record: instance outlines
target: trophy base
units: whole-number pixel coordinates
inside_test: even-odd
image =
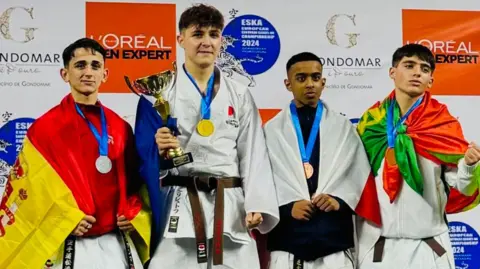
[[[193,158],[191,153],[190,152],[188,153],[184,153],[183,155],[175,157],[171,159],[161,159],[160,164],[161,169],[171,169],[177,167],[193,162]]]

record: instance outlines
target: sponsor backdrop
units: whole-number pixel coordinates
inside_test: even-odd
[[[309,50],[321,56],[327,83],[322,99],[354,122],[370,105],[386,96],[393,88],[388,72],[393,51],[402,44],[417,43],[426,45],[435,52],[438,66],[432,91],[436,98],[449,105],[450,111],[462,122],[466,139],[480,143],[480,129],[476,118],[480,113],[480,87],[478,82],[480,41],[480,3],[476,0],[453,1],[443,0],[430,3],[418,1],[346,0],[326,2],[307,0],[300,5],[294,1],[253,0],[237,1],[216,0],[206,2],[216,6],[225,16],[224,42],[217,65],[230,76],[250,87],[264,120],[268,119],[289,103],[291,95],[283,85],[286,61],[295,53]],[[27,129],[33,121],[61,100],[70,90],[60,77],[59,72],[62,65],[61,53],[68,44],[81,37],[87,36],[98,40],[108,51],[107,65],[111,71],[111,76],[101,90],[101,100],[133,125],[138,97],[130,92],[123,77],[136,78],[171,68],[174,60],[182,62],[184,58],[183,51],[176,45],[177,24],[180,13],[194,2],[185,0],[171,1],[102,1],[90,2],[83,0],[2,0],[0,4],[0,195],[5,187],[7,176],[18,152]],[[480,208],[469,212],[449,216],[457,268],[480,268],[478,238]]]

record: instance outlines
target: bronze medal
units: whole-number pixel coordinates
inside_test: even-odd
[[[386,160],[389,165],[397,165],[396,160],[394,148],[390,148],[388,147],[386,151],[385,156]]]
[[[311,164],[309,163],[305,163],[303,164],[306,178],[309,179],[311,178],[314,172],[314,170]]]

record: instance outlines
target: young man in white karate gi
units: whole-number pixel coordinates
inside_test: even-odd
[[[224,17],[215,7],[199,4],[188,9],[180,16],[178,42],[185,52],[185,62],[178,65],[178,70],[175,87],[164,93],[164,98],[169,102],[172,115],[178,122],[179,136],[173,136],[169,128],[159,128],[155,137],[161,157],[168,155],[168,150],[180,147],[186,152],[192,154],[193,162],[162,172],[160,183],[162,188],[173,188],[173,195],[165,230],[161,232],[162,238],[151,259],[149,268],[220,268],[253,269],[260,268],[256,244],[248,229],[257,229],[262,233],[267,233],[278,223],[279,217],[277,200],[260,116],[252,96],[247,87],[226,77],[215,65],[222,43],[222,32],[224,25]]]

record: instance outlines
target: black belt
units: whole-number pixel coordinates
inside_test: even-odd
[[[304,264],[305,260],[302,259],[295,255],[294,254],[293,265],[293,269],[302,269],[304,268]],[[354,268],[354,258],[352,257],[350,252],[345,250],[343,251],[346,257],[350,260],[352,264],[352,268]],[[327,256],[322,256],[325,257]],[[334,254],[333,252],[332,254]],[[330,253],[329,255],[331,255]]]
[[[304,267],[304,260],[301,259],[296,256],[294,256],[293,263],[293,269],[303,269]]]
[[[71,235],[65,240],[64,251],[63,260],[63,264],[62,268],[65,269],[73,269],[74,267],[75,253],[75,245],[76,237]],[[125,245],[126,253],[126,257],[129,269],[135,269],[133,258],[131,250],[130,245],[124,232],[119,230],[118,231],[122,237]]]
[[[204,177],[170,176],[168,176],[162,180],[162,186],[177,186],[186,187],[191,207],[192,208],[193,222],[197,247],[197,259],[198,263],[204,263],[208,261],[206,238],[205,224],[203,212],[200,200],[198,195],[198,191],[210,192],[216,188],[215,209],[214,213],[213,260],[213,264],[218,265],[223,264],[223,238],[224,202],[224,188],[234,188],[243,186],[240,178],[226,178]]]

